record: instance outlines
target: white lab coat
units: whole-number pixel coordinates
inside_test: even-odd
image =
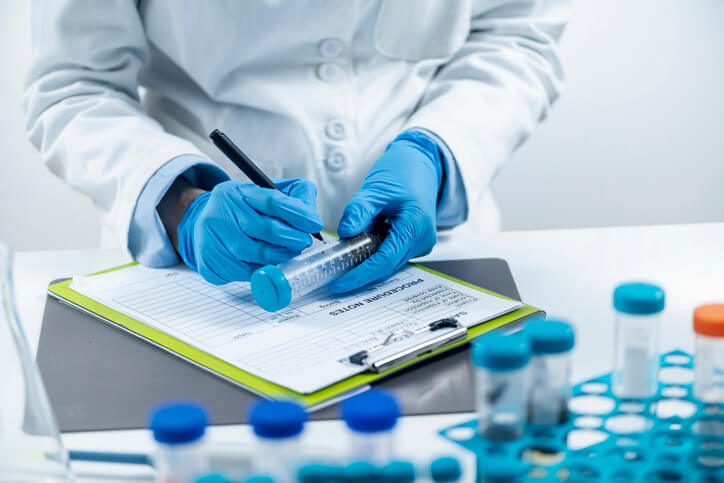
[[[562,72],[556,45],[569,14],[568,0],[282,0],[268,3],[260,0],[34,0],[32,11],[34,60],[26,88],[27,131],[49,169],[75,189],[88,195],[103,215],[104,224],[124,246],[135,204],[148,179],[163,165],[181,154],[197,154],[212,159],[233,176],[235,172],[205,138],[214,127],[226,131],[270,176],[307,178],[318,184],[318,206],[328,228],[335,229],[343,208],[372,164],[396,135],[410,128],[425,128],[441,138],[455,157],[469,211],[468,229],[479,233],[497,227],[498,215],[488,187],[495,172],[545,115],[561,90]]]

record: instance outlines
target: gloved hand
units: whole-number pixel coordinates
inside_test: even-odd
[[[177,229],[179,241],[178,251],[186,265],[201,274],[208,282],[219,285],[233,281],[248,281],[255,270],[263,265],[281,263],[297,255],[312,243],[311,233],[319,232],[323,227],[323,220],[316,211],[316,186],[307,180],[292,179],[288,180],[274,180],[281,191],[259,187],[251,183],[229,181],[218,184],[212,191],[201,194],[189,205]]]
[[[367,230],[379,215],[390,225],[388,233],[377,252],[361,264],[329,285],[329,290],[338,293],[350,291],[371,283],[383,280],[400,268],[411,258],[429,253],[436,242],[436,205],[443,172],[442,156],[436,143],[422,133],[406,132],[397,137],[370,169],[361,187],[346,206],[337,230],[340,237],[350,237]]]

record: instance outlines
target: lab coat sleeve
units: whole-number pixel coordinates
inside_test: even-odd
[[[217,184],[229,179],[228,175],[222,170],[201,157],[194,155],[183,155],[173,159],[156,171],[144,187],[138,199],[130,224],[128,239],[128,247],[134,259],[146,266],[157,268],[171,266],[180,262],[179,258],[169,239],[164,226],[157,211],[157,206],[172,184],[179,176],[183,176],[192,185],[209,191]]]
[[[34,57],[26,82],[24,102],[27,119],[27,134],[51,172],[60,177],[73,188],[89,196],[101,213],[103,222],[113,230],[122,246],[127,246],[130,221],[140,193],[152,175],[173,158],[186,154],[203,157],[200,151],[189,142],[165,132],[161,125],[147,115],[140,106],[137,81],[140,70],[149,62],[149,44],[134,0],[35,0],[32,5],[32,38]]]
[[[468,38],[459,51],[435,74],[419,106],[407,122],[406,129],[425,129],[437,135],[451,151],[463,182],[455,188],[463,191],[469,208],[474,209],[503,163],[527,137],[538,122],[544,119],[551,105],[562,92],[563,71],[556,43],[561,36],[570,11],[569,0],[490,0],[476,3]]]

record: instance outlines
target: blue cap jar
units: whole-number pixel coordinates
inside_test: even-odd
[[[485,368],[491,371],[512,371],[525,367],[531,359],[531,346],[529,338],[525,333],[520,332],[510,335],[494,334],[488,334],[474,341],[472,351],[473,363],[477,366]]]
[[[529,322],[526,326],[525,330],[530,340],[532,353],[540,355],[547,354],[555,354],[568,352],[574,347],[575,339],[574,331],[572,326],[564,321],[556,320],[537,320]]]
[[[629,282],[617,286],[613,294],[613,305],[616,311],[632,315],[650,315],[658,313],[664,310],[665,304],[665,295],[663,290],[659,287],[650,283],[638,282]]]
[[[307,414],[303,408],[297,404],[287,401],[261,401],[254,405],[250,411],[249,420],[255,434],[261,438],[280,439],[294,437],[302,432],[307,418]]]
[[[155,440],[160,443],[169,444],[182,444],[191,443],[200,439],[204,434],[208,422],[207,411],[200,405],[192,402],[182,401],[166,402],[156,407],[149,413],[149,425]]]
[[[365,433],[373,433],[391,430],[395,426],[400,414],[399,407],[394,397],[382,391],[372,389],[347,400],[342,403],[342,418],[346,423],[349,428],[355,431]]]

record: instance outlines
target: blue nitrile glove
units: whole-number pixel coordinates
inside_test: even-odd
[[[339,237],[350,237],[367,230],[377,217],[381,217],[390,224],[389,232],[377,252],[364,262],[329,285],[329,290],[337,293],[350,291],[371,283],[383,280],[400,268],[411,258],[429,253],[436,242],[436,209],[438,193],[443,178],[442,156],[436,143],[422,133],[416,132],[406,132],[397,137],[370,169],[361,187],[346,206],[338,227]]]
[[[209,192],[199,195],[188,207],[178,227],[179,253],[186,265],[198,272],[209,282],[217,285],[235,281],[248,281],[255,270],[264,265],[281,263],[297,255],[312,243],[311,233],[318,233],[323,227],[323,220],[316,211],[316,186],[307,180],[292,179],[288,180],[274,180],[281,191],[260,187],[253,184],[229,181],[218,184]]]

